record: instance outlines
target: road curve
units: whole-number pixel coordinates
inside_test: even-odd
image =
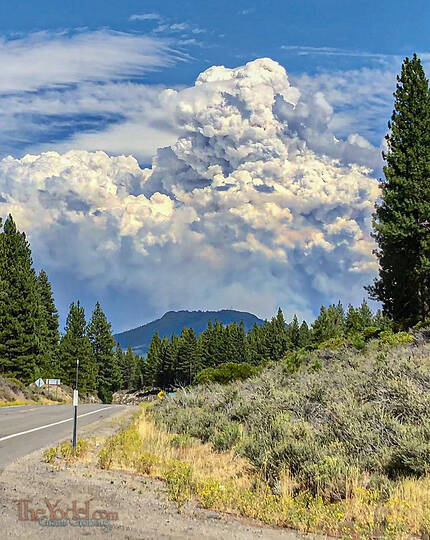
[[[14,407],[0,407],[0,471],[8,464],[16,459],[43,447],[55,444],[66,439],[71,439],[73,426],[73,405],[29,405]],[[126,407],[121,405],[81,404],[78,408],[78,438],[79,436],[79,427],[85,426],[116,413]]]

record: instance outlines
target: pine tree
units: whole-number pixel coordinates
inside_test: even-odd
[[[58,312],[54,302],[51,285],[45,271],[41,270],[37,279],[37,284],[39,300],[39,312],[38,331],[41,354],[40,368],[42,376],[49,377],[56,377],[59,372],[58,357],[59,333]]]
[[[174,366],[175,360],[174,349],[171,341],[165,336],[161,342],[159,353],[158,362],[157,385],[162,388],[167,388],[173,383],[174,377]]]
[[[304,348],[311,344],[311,333],[307,324],[304,320],[301,325],[299,330],[298,343],[298,347],[300,348]]]
[[[191,384],[195,376],[201,370],[201,360],[198,354],[198,345],[194,330],[191,328],[184,328],[182,331],[177,355],[176,378],[176,384],[183,386]]]
[[[104,403],[111,403],[112,399],[112,394],[120,388],[121,384],[121,372],[114,349],[115,345],[115,341],[112,335],[111,326],[101,308],[99,302],[97,302],[87,329],[87,334],[91,344],[94,358],[97,364],[98,377],[97,378],[97,386],[98,394]]]
[[[116,361],[117,364],[119,368],[120,378],[120,388],[121,390],[126,388],[126,385],[124,379],[125,374],[124,371],[124,366],[125,362],[124,357],[125,356],[119,343],[116,343],[115,351]]]
[[[373,322],[374,326],[384,329],[389,329],[391,328],[391,324],[389,318],[384,315],[381,309],[378,309],[374,317],[374,318]]]
[[[144,372],[143,377],[145,386],[153,386],[157,385],[158,376],[160,359],[161,341],[160,337],[157,330],[154,334],[151,340],[146,359]]]
[[[350,304],[349,303],[348,310],[346,315],[346,319],[345,326],[347,332],[355,332],[361,330],[361,319],[359,311]]]
[[[420,61],[415,54],[412,59],[406,58],[402,66],[401,75],[397,77],[394,110],[388,126],[390,131],[386,137],[388,150],[383,156],[386,161],[384,169],[385,180],[381,185],[381,202],[377,204],[374,222],[374,236],[378,244],[379,276],[368,289],[372,297],[382,302],[384,314],[406,327],[428,317],[430,307],[430,94],[427,80]]]
[[[84,309],[79,302],[71,304],[66,323],[65,332],[60,341],[60,358],[63,381],[70,386],[75,387],[76,360],[79,359],[79,378],[78,389],[83,393],[95,393],[97,390],[97,364],[93,354],[92,346],[86,333],[86,323]]]
[[[37,369],[40,359],[41,349],[38,333],[39,311],[39,300],[36,275],[32,266],[31,249],[24,233],[19,232],[11,215],[9,215],[5,222],[3,231],[0,235],[0,285],[2,289],[0,297],[0,373],[13,375],[24,382],[31,382],[38,373]]]
[[[269,352],[269,358],[273,361],[277,361],[281,359],[289,348],[291,348],[291,342],[282,310],[279,307],[276,317],[272,318],[271,322],[267,326],[263,335],[266,341],[266,347]]]
[[[272,324],[266,321],[259,327],[255,322],[252,328],[248,333],[247,340],[247,345],[249,353],[249,362],[254,365],[258,365],[271,359],[271,351],[269,346],[270,336],[270,325]]]
[[[224,334],[225,348],[227,353],[225,361],[237,363],[241,362],[246,362],[247,358],[246,341],[246,337],[243,322],[239,326],[235,321],[226,327]]]
[[[363,330],[364,329],[373,326],[374,322],[374,316],[367,303],[364,299],[359,309],[360,313],[361,321]]]
[[[143,388],[143,366],[145,362],[145,358],[137,354],[134,354],[133,367],[132,371],[131,384],[131,389],[136,389]]]
[[[212,323],[209,319],[207,327],[199,336],[198,339],[201,352],[202,362],[202,368],[212,367],[216,366],[217,360],[217,353],[214,335],[214,328]]]
[[[320,343],[344,335],[345,327],[344,309],[340,303],[336,306],[331,304],[328,308],[321,306],[319,315],[312,325],[312,341],[315,343]]]
[[[366,301],[364,299],[360,307],[356,309],[351,305],[349,305],[346,317],[345,326],[346,332],[362,332],[366,328],[370,327],[374,325],[374,317]]]
[[[297,317],[295,314],[292,321],[290,324],[287,329],[289,336],[290,341],[293,348],[298,348],[299,346],[300,328]]]
[[[131,346],[129,345],[126,353],[121,355],[122,361],[121,367],[122,383],[124,389],[129,390],[133,388],[136,377],[137,370],[136,359],[133,353]],[[119,343],[117,346],[117,356],[119,357],[118,349],[120,348]]]

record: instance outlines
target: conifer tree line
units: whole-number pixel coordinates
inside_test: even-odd
[[[367,331],[373,331],[390,328],[390,322],[379,309],[374,315],[364,299],[360,307],[355,308],[350,304],[345,312],[341,303],[327,307],[322,306],[319,315],[310,328],[305,321],[299,323],[297,316],[287,325],[282,310],[279,308],[277,315],[260,326],[256,324],[246,333],[243,324],[233,323],[225,326],[218,321],[208,323],[207,328],[197,338],[192,328],[184,328],[180,336],[173,335],[170,339],[166,337],[161,339],[157,331],[152,337],[147,356],[139,359],[137,367],[138,374],[134,381],[140,388],[151,387],[167,388],[192,384],[200,371],[207,368],[212,368],[228,363],[246,363],[256,366],[280,360],[289,352],[304,348],[313,348],[329,340],[355,335]]]
[[[118,353],[111,330],[111,326],[101,308],[98,302],[87,325],[84,310],[79,301],[71,304],[64,333],[60,336],[58,312],[55,305],[51,285],[45,271],[36,272],[33,266],[30,245],[24,232],[19,231],[10,214],[3,224],[0,218],[0,375],[29,384],[39,378],[60,378],[65,385],[74,386],[75,379],[76,359],[79,358],[79,389],[81,393],[98,394],[103,401],[109,402],[114,392],[123,386],[123,376],[127,377],[127,367],[121,363],[129,361],[128,357]]]

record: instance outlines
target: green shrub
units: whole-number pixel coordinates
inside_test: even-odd
[[[158,457],[153,454],[149,452],[143,452],[135,458],[134,465],[137,472],[141,474],[150,474],[153,466],[159,462]]]
[[[323,499],[333,502],[342,500],[349,494],[348,485],[353,478],[358,476],[358,472],[349,466],[341,456],[325,456],[317,462],[304,467],[300,474],[305,482],[310,492],[314,496],[318,495],[323,497]]]
[[[192,495],[194,486],[192,478],[192,470],[190,466],[178,460],[170,460],[167,464],[164,473],[164,477],[166,481],[168,494],[169,499],[177,502],[179,512],[184,504],[184,503],[190,499]]]
[[[84,439],[79,439],[76,444],[76,448],[73,448],[72,444],[67,442],[61,443],[59,447],[59,451],[62,457],[66,461],[72,461],[79,458],[84,456],[88,449],[89,445],[88,441],[82,440]]]
[[[22,382],[11,375],[4,375],[3,378],[7,380],[6,381],[12,384],[14,388],[21,390],[23,393],[25,390],[25,386]]]
[[[214,447],[218,451],[225,451],[230,449],[237,443],[240,438],[241,433],[239,426],[236,422],[230,422],[226,421],[217,427],[215,433],[211,436],[210,441]]]
[[[405,426],[398,441],[396,446],[393,451],[389,462],[386,468],[387,474],[394,478],[405,476],[413,476],[418,477],[430,474],[430,423],[428,420],[418,427],[413,425]]]
[[[406,332],[402,332],[394,333],[390,330],[386,330],[380,333],[379,340],[381,344],[385,344],[391,347],[394,347],[400,345],[404,345],[410,343],[414,340],[414,336],[411,334]]]
[[[104,448],[99,452],[98,459],[98,467],[102,469],[106,469],[106,470],[110,469],[113,461],[113,454],[110,448]]]
[[[348,340],[350,344],[354,347],[359,350],[363,350],[364,349],[366,344],[364,334],[359,332],[357,332],[348,336]]]
[[[381,499],[388,498],[393,481],[404,476],[423,476],[430,471],[430,344],[423,339],[411,346],[394,346],[412,342],[413,334],[380,332],[380,339],[367,344],[364,350],[346,346],[334,351],[297,351],[287,354],[282,361],[263,370],[251,380],[238,381],[225,385],[205,385],[177,392],[172,398],[153,407],[156,420],[172,432],[211,442],[217,450],[233,449],[237,454],[246,458],[261,472],[262,479],[275,489],[283,470],[290,471],[297,489],[335,502],[347,492],[351,477],[365,489],[376,490]]]
[[[305,349],[299,349],[299,350],[287,352],[284,357],[282,361],[282,365],[285,372],[289,374],[292,374],[298,371],[300,368],[306,361],[309,357],[311,353],[310,353]]]
[[[43,458],[46,463],[53,464],[57,455],[57,447],[53,447],[46,449],[43,454]]]
[[[374,326],[372,326],[363,329],[362,333],[364,337],[365,341],[372,339],[378,338],[380,335],[384,330],[383,328]]]
[[[237,380],[244,380],[257,374],[259,370],[257,367],[247,363],[237,363],[230,362],[221,364],[215,368],[207,368],[198,373],[193,381],[198,384],[205,384],[214,383],[225,384]]]
[[[333,350],[337,350],[346,345],[347,341],[345,337],[341,336],[338,336],[325,341],[321,343],[319,343],[317,348],[321,350],[326,349]]]

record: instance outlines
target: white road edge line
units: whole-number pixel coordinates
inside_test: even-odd
[[[16,437],[20,436],[40,430],[47,428],[67,422],[73,421],[73,418],[66,419],[56,422],[35,428],[21,432],[13,434],[0,438],[0,442]],[[107,410],[113,407],[111,406],[86,413],[84,414],[78,415],[78,418],[84,417],[98,412]]]

